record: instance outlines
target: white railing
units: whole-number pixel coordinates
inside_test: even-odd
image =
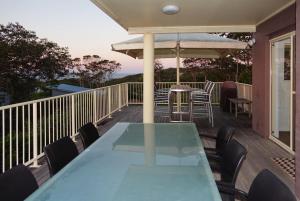
[[[141,82],[128,82],[129,96],[128,100],[129,104],[143,104],[143,83]],[[215,82],[215,86],[213,91],[212,94],[212,103],[215,104],[219,104],[220,101],[221,89],[222,82]],[[203,88],[205,83],[206,82],[181,82],[182,85],[188,85],[193,88]],[[176,84],[176,82],[156,82],[158,90],[159,89],[166,88],[170,88],[171,86]],[[182,95],[182,104],[187,103],[187,96]]]
[[[38,160],[43,154],[43,148],[47,145],[62,137],[67,136],[74,138],[77,134],[77,130],[83,125],[88,122],[98,122],[111,115],[116,111],[127,105],[128,105],[127,98],[128,91],[126,83],[115,85],[101,88],[82,92],[32,101],[0,107],[0,128],[1,168],[4,171],[19,163],[30,164],[34,166],[38,166]]]
[[[244,98],[250,100],[251,102],[253,98],[252,93],[252,85],[248,84],[240,83],[235,83],[237,84],[238,98]],[[247,105],[244,106],[246,111],[248,111],[252,113],[252,107],[248,108],[250,107]]]
[[[20,163],[36,166],[38,165],[38,159],[43,156],[43,148],[49,144],[64,136],[69,136],[73,138],[78,135],[77,130],[83,125],[88,122],[92,122],[97,123],[108,117],[128,104],[143,104],[143,82],[129,82],[116,85],[109,86],[77,93],[70,94],[43,99],[0,107],[0,171],[4,171]],[[252,86],[247,84],[237,83],[238,87],[238,96],[252,100]],[[217,82],[213,94],[213,103],[218,105],[220,98],[220,94],[221,82]],[[182,84],[188,85],[194,88],[203,88],[204,82],[182,82]],[[158,82],[158,88],[169,88],[176,82]],[[184,96],[181,102],[185,102]]]
[[[238,91],[237,89],[238,93],[238,98],[244,98],[252,101],[252,85],[248,84],[240,83],[236,83],[237,85]]]

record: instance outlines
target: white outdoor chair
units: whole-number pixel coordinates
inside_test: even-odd
[[[168,115],[169,113],[168,107],[164,108],[162,108],[158,107],[163,105],[168,106],[169,104],[169,90],[168,88],[156,89],[155,87],[154,94],[154,99],[155,109],[155,113],[159,113],[161,114]]]
[[[191,93],[192,99],[192,105],[193,117],[196,116],[208,116],[209,122],[212,126],[213,128],[214,126],[214,120],[212,106],[212,92],[214,88],[215,84],[214,82],[208,81],[208,82],[205,86],[203,91],[201,90],[196,90]]]

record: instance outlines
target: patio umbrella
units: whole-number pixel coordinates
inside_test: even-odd
[[[201,33],[180,33],[178,34],[155,34],[154,45],[154,55],[156,59],[163,58],[176,58],[177,60],[176,69],[177,67],[177,84],[180,84],[179,76],[180,58],[218,58],[223,55],[229,54],[233,50],[244,49],[247,47],[247,43],[236,40],[225,38],[215,34]],[[118,52],[125,54],[137,59],[143,59],[143,48],[144,46],[143,37],[139,37],[133,39],[118,43],[112,44],[112,50]]]

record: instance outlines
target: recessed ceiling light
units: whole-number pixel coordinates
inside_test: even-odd
[[[180,10],[178,6],[174,5],[167,5],[163,7],[162,10],[163,13],[169,15],[177,14],[179,11]]]

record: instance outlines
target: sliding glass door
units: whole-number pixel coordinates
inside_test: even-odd
[[[271,139],[272,139],[283,147],[292,152],[294,149],[294,106],[294,68],[293,70],[294,62],[294,35],[293,33],[283,36],[271,41],[271,133]]]

